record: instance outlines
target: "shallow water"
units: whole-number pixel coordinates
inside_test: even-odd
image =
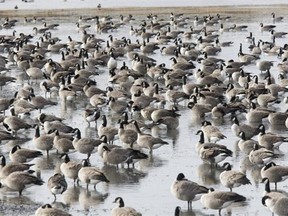
[[[184,211],[183,215],[217,215],[217,211],[204,209],[199,201],[193,203],[193,211],[187,211],[187,203],[178,200],[170,194],[170,186],[179,172],[183,172],[187,178],[209,187],[213,187],[217,190],[229,191],[220,184],[219,179],[220,169],[213,168],[202,162],[195,150],[195,145],[198,140],[196,133],[200,128],[201,120],[193,119],[190,110],[186,109],[187,102],[181,102],[179,106],[180,112],[180,127],[174,131],[168,131],[160,126],[153,127],[151,132],[154,136],[158,136],[169,142],[169,145],[156,149],[148,159],[137,164],[135,169],[119,168],[104,166],[100,157],[96,154],[91,156],[91,164],[101,169],[110,181],[110,184],[102,183],[98,184],[96,192],[91,185],[88,193],[83,185],[79,187],[73,187],[73,182],[67,178],[69,189],[62,195],[58,195],[56,205],[63,208],[74,215],[110,215],[110,211],[114,206],[113,202],[115,197],[122,196],[126,205],[135,208],[144,215],[154,216],[173,215],[176,206],[180,206]],[[261,199],[264,189],[264,185],[260,183],[261,179],[259,168],[252,166],[242,153],[238,151],[237,144],[238,138],[231,133],[229,117],[219,120],[212,119],[210,115],[205,118],[212,121],[214,125],[218,125],[221,130],[228,138],[219,142],[228,146],[234,153],[233,157],[225,160],[233,165],[234,169],[245,171],[252,184],[232,190],[247,197],[247,201],[243,205],[223,210],[223,215],[268,215],[269,211],[261,205]],[[225,59],[237,59],[237,54],[240,42],[243,43],[243,52],[248,52],[245,40],[251,30],[256,40],[270,41],[269,33],[259,31],[259,22],[271,24],[270,14],[257,15],[243,18],[241,14],[237,14],[224,24],[228,27],[234,23],[249,25],[248,30],[241,32],[230,32],[224,33],[219,37],[220,41],[234,41],[233,47],[222,48],[222,52],[217,57]],[[22,197],[18,197],[18,193],[5,191],[5,188],[1,189],[0,196],[4,208],[1,214],[10,213],[13,208],[19,211],[19,215],[29,215],[34,214],[35,209],[46,203],[52,203],[54,198],[49,191],[46,183],[42,186],[35,186],[25,190]],[[57,106],[45,108],[42,112],[55,114],[66,119],[65,122],[69,125],[80,129],[83,136],[96,138],[95,124],[88,127],[83,117],[85,107],[90,106],[86,96],[79,96],[74,103],[69,103],[65,105],[59,101]],[[52,31],[52,35],[60,37],[64,42],[68,40],[66,36],[70,35],[74,40],[80,40],[81,36],[76,29],[77,16],[69,19],[50,18],[49,23],[60,22],[59,30]],[[53,150],[49,158],[45,156],[33,161],[41,172],[42,179],[47,182],[49,177],[59,170],[59,165],[61,161]],[[34,147],[32,139],[34,131],[30,129],[29,133],[18,133],[23,140],[18,141],[2,142],[1,147],[1,153],[7,157],[10,150],[15,144],[19,144],[23,147]],[[9,97],[27,81],[27,79],[21,80],[21,73],[13,68],[12,73],[20,78],[16,83],[5,86],[1,92],[1,97]],[[130,26],[140,26],[137,20],[112,33],[115,38],[129,37],[134,42],[137,37],[128,35]],[[107,81],[108,73],[107,68],[99,68],[103,72],[95,78],[99,87],[103,89],[110,85]],[[171,63],[170,56],[160,55],[159,50],[150,56],[156,59],[158,64],[164,62],[168,67]],[[26,24],[20,23],[14,28],[18,33],[22,32],[26,34],[31,33],[34,24]],[[271,71],[272,75],[276,78],[278,73],[276,67],[278,60],[275,56],[269,56],[262,54],[261,59],[274,60],[275,64]],[[112,115],[105,108],[102,112],[108,116],[108,124],[113,124],[117,126],[116,121],[119,117]],[[277,23],[277,31],[288,31],[288,23]],[[245,71],[260,74],[255,65],[245,66]],[[72,153],[71,158],[80,161],[84,156],[77,153]],[[35,94],[44,95],[38,88],[38,83],[31,84],[35,90]],[[276,163],[284,164],[288,156],[284,156],[276,160]],[[129,60],[125,57],[118,60],[118,66],[124,61],[130,66]],[[277,108],[283,111],[287,109],[287,105],[282,102]],[[282,45],[287,42],[287,38],[276,40],[277,44]],[[284,143],[280,148],[284,155],[288,150]],[[11,34],[13,30],[0,30],[1,34]],[[51,58],[59,60],[61,55],[51,54]],[[287,189],[286,183],[280,183],[278,188]],[[38,114],[38,110],[30,114],[33,120]],[[102,34],[96,36],[107,39],[108,34]],[[273,130],[285,134],[287,129]],[[245,120],[245,116],[240,114],[239,119]],[[136,20],[145,19],[145,17],[135,17]],[[163,19],[169,19],[168,13]],[[186,14],[192,17],[196,14]],[[38,40],[39,34],[33,40]],[[119,139],[114,142],[119,145]],[[120,18],[114,17],[115,22]],[[90,31],[96,33],[92,27]],[[211,28],[219,28],[218,25]],[[53,100],[59,100],[56,96]],[[267,126],[267,120],[263,121]],[[29,138],[28,142],[25,138]]]
[[[287,1],[283,0],[276,0],[272,1],[266,0],[256,0],[252,1],[246,0],[199,0],[195,1],[183,0],[178,1],[168,0],[139,0],[135,1],[127,0],[116,1],[112,0],[59,0],[51,0],[47,1],[43,0],[28,0],[27,2],[23,1],[11,0],[0,0],[0,10],[14,9],[14,6],[17,5],[19,9],[29,10],[34,9],[54,9],[85,8],[97,8],[97,4],[101,4],[102,8],[135,7],[161,7],[165,6],[168,7],[197,6],[219,6],[250,5],[256,6],[259,5],[275,5],[279,4],[287,5]]]

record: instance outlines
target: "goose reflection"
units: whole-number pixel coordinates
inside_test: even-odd
[[[179,137],[179,129],[167,129],[167,127],[162,125],[156,125],[151,128],[151,135],[157,137],[159,137],[167,139],[172,140],[173,147],[176,144]]]
[[[163,160],[163,159],[150,153],[148,159],[139,161],[139,166],[141,170],[146,168],[159,167],[160,167],[166,164],[167,162],[167,160]]]
[[[10,195],[8,192],[8,194],[2,197],[1,196],[1,201],[5,203],[8,203],[16,205],[29,205],[34,206],[32,205],[37,205],[37,203],[33,201],[27,196],[24,195],[20,196],[13,196],[15,195],[9,196]],[[14,193],[13,193],[10,189],[11,193],[16,194]]]
[[[177,216],[207,216],[210,214],[205,214],[202,212],[198,210],[190,209],[186,210],[188,209],[180,209],[182,208],[178,206],[175,208],[175,212],[174,215]]]
[[[209,164],[204,163],[200,165],[199,165],[197,170],[198,176],[202,184],[206,186],[219,184],[220,182],[219,177],[220,173],[224,170],[220,167],[214,167]]]
[[[111,183],[108,184],[125,184],[138,183],[140,179],[145,177],[147,174],[138,170],[134,168],[117,168],[114,166],[104,165],[102,169],[102,173],[103,171]]]
[[[75,204],[78,203],[80,192],[81,188],[79,187],[73,186],[69,188],[62,194],[62,199],[64,204],[70,206]]]
[[[105,200],[109,195],[109,193],[103,193],[105,194],[98,192],[100,191],[94,190],[87,191],[86,188],[80,187],[79,202],[80,206],[84,208],[83,209],[87,211],[91,207],[95,207],[100,204],[104,202]]]

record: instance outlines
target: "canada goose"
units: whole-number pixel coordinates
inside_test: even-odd
[[[140,148],[144,148],[149,149],[149,153],[152,153],[153,149],[156,149],[162,146],[162,145],[166,145],[169,143],[159,138],[157,138],[149,134],[145,134],[141,132],[137,122],[136,120],[134,123],[137,130],[137,135],[138,133],[137,140],[137,144],[138,144]]]
[[[191,62],[178,62],[175,57],[173,57],[169,59],[173,61],[173,62],[171,66],[171,68],[175,70],[177,69],[186,70],[190,70],[195,68],[195,65]]]
[[[174,130],[178,128],[179,124],[179,119],[177,117],[167,116],[165,117],[164,117],[160,119],[155,123],[157,124],[161,124],[165,125],[168,130]]]
[[[186,179],[183,173],[179,173],[177,176],[176,180],[173,182],[170,188],[171,193],[178,199],[179,199],[183,201],[187,201],[188,203],[188,209],[192,209],[192,201],[196,201],[200,199],[202,195],[203,195],[208,192],[208,188],[205,187],[198,184],[197,183],[190,180]]]
[[[275,37],[276,38],[282,38],[286,35],[288,34],[287,32],[281,32],[283,31],[279,32],[274,31],[276,30],[271,30],[270,35],[271,33],[271,38]]]
[[[265,127],[262,123],[258,128],[259,128],[258,140],[259,144],[260,145],[264,147],[269,150],[273,150],[273,148],[277,148],[284,142],[288,142],[288,138],[283,136],[271,133],[270,132],[268,133],[265,132]]]
[[[214,150],[218,149],[220,150],[222,149],[224,153],[225,150],[228,154],[232,155],[233,153],[232,151],[228,149],[226,145],[216,144],[217,143],[212,143],[206,142],[205,144],[204,135],[204,134],[202,130],[198,130],[196,134],[197,135],[199,135],[199,140],[196,145],[196,150],[198,154],[200,154],[202,150],[202,148],[207,149],[211,148],[212,149],[216,149]]]
[[[260,25],[260,29],[261,33],[263,31],[269,31],[273,30],[276,26],[277,25],[265,25],[262,23],[258,24]]]
[[[273,23],[278,22],[282,22],[284,18],[283,16],[276,16],[274,12],[271,13]]]
[[[173,89],[173,85],[168,85],[167,87],[168,89],[165,94],[166,100],[172,103],[176,104],[183,100],[188,99],[189,96],[185,93],[180,91],[174,90]]]
[[[2,87],[8,84],[16,81],[16,78],[12,76],[0,75],[0,88],[2,91]],[[1,63],[0,65],[1,67]]]
[[[31,105],[32,104],[41,112],[42,109],[47,106],[53,106],[57,105],[57,102],[52,101],[44,98],[45,97],[40,96],[36,96],[33,94],[31,94],[29,98],[27,99],[31,101]]]
[[[277,198],[271,197],[269,195],[262,197],[262,203],[265,207],[266,205],[270,211],[272,211],[273,214],[275,214],[283,216],[288,214],[288,208],[287,210],[288,201],[288,197],[284,196],[286,197]]]
[[[270,183],[275,183],[275,190],[277,190],[277,183],[286,180],[288,177],[288,168],[287,166],[283,166],[277,165],[273,162],[271,162],[267,164],[261,169],[261,177],[264,178],[268,178]]]
[[[262,109],[257,109],[255,103],[252,102],[251,104],[251,108],[250,109],[246,114],[246,118],[248,122],[253,123],[259,123],[259,122],[261,123],[263,119],[268,117],[270,113],[270,111]]]
[[[251,139],[251,138],[259,133],[259,128],[250,126],[251,125],[246,124],[242,124],[240,125],[238,118],[235,116],[233,116],[232,119],[233,123],[231,127],[231,129],[235,136],[240,136],[240,134],[239,134],[241,131],[245,133],[245,139]]]
[[[189,102],[187,106],[190,110],[191,109],[193,116],[197,117],[204,118],[206,113],[208,113],[212,111],[212,108],[210,104],[201,104],[197,103],[197,100],[195,96],[196,102],[196,103],[192,101]]]
[[[15,101],[14,102],[10,109],[11,115],[15,115],[14,114],[12,114],[12,110],[15,114],[19,115],[18,114],[31,112],[37,109],[37,107],[28,101],[28,100],[23,99],[19,99]],[[28,99],[30,96],[30,95],[26,98]]]
[[[99,119],[99,118],[101,114],[100,115],[100,110],[96,108],[96,109],[94,108],[92,109],[85,109],[84,116],[84,117],[87,122],[89,127],[90,127],[90,122],[95,122],[96,124],[97,127],[97,119]]]
[[[65,104],[67,101],[71,101],[75,100],[75,98],[77,95],[75,91],[70,89],[63,84],[61,84],[58,92],[60,98]]]
[[[0,155],[1,164],[0,173],[0,179],[2,179],[6,177],[13,172],[20,171],[25,171],[31,169],[29,168],[35,164],[27,164],[23,163],[11,162],[8,164],[6,164],[6,159],[4,155]]]
[[[201,130],[202,130],[205,136],[208,140],[208,142],[213,141],[211,142],[216,142],[222,139],[227,138],[217,127],[213,126],[212,126],[211,122],[207,121],[203,121],[202,124]]]
[[[212,188],[210,188],[208,193],[202,195],[201,199],[201,203],[202,203],[204,207],[211,209],[218,209],[219,211],[219,215],[221,215],[221,211],[222,209],[227,207],[234,203],[246,201],[246,199],[245,197],[234,192],[230,192],[214,191],[214,189]]]
[[[15,116],[15,113],[14,108],[11,108],[10,110],[12,115],[10,116],[5,117],[4,121],[3,122],[4,127],[9,131],[11,130],[13,134],[16,134],[18,130],[23,129],[28,129],[32,127],[32,125],[28,124],[23,120]]]
[[[268,150],[265,148],[261,148],[256,144],[255,144],[253,149],[249,154],[249,161],[253,164],[260,166],[262,166],[268,163],[275,158],[279,157],[279,155],[274,153],[273,151]]]
[[[67,137],[62,137],[57,129],[53,132],[55,132],[55,135],[53,139],[53,146],[56,150],[58,155],[59,152],[61,154],[70,152],[68,151],[75,148],[74,147],[72,141],[72,140]]]
[[[96,87],[96,85],[93,85],[91,81],[89,79],[84,86],[83,89],[83,90],[86,96],[89,98],[96,94],[105,94],[106,92],[102,90],[101,89]]]
[[[238,146],[241,152],[246,153],[244,154],[249,155],[249,154],[254,148],[254,144],[259,145],[257,141],[251,139],[247,139],[246,136],[245,132],[241,131],[240,131],[238,136],[242,139],[240,141],[239,139]]]
[[[204,143],[204,145],[200,145],[201,147],[199,150],[199,154],[201,159],[212,166],[217,166],[218,164],[219,163],[228,157],[232,157],[233,152],[230,150],[221,145],[218,146],[214,143]]]
[[[9,108],[12,103],[13,105],[14,99],[4,98],[0,98],[0,112],[3,112],[5,116],[5,111]]]
[[[270,70],[273,65],[273,62],[272,61],[262,60],[264,61],[259,61],[256,63],[256,67],[260,70],[261,74],[263,71],[267,71]]]
[[[248,54],[244,54],[243,52],[239,52],[238,54],[238,58],[240,62],[244,63],[246,65],[252,64],[254,62],[258,59],[260,58],[256,55]]]
[[[112,126],[107,126],[107,120],[106,115],[102,115],[102,121],[103,121],[101,125],[98,128],[98,136],[100,137],[104,135],[107,137],[107,141],[110,143],[113,143],[114,140],[116,135],[118,134],[118,129]]]
[[[12,173],[5,178],[1,180],[1,183],[11,189],[19,192],[19,196],[21,196],[24,189],[33,185],[41,185],[45,182],[44,181],[33,175],[23,171],[18,171]]]
[[[60,169],[64,176],[68,178],[73,179],[75,185],[76,180],[78,180],[78,173],[82,166],[82,165],[78,163],[75,161],[70,160],[69,156],[66,154],[64,154],[60,157],[63,158],[64,158],[64,162],[60,164]]]
[[[109,107],[111,110],[112,111],[116,113],[122,113],[128,109],[128,103],[126,101],[120,100],[115,100],[117,99],[113,97],[109,97],[108,103]]]
[[[277,191],[275,190],[271,190],[270,187],[270,182],[268,178],[266,177],[262,179],[261,183],[265,183],[265,190],[263,194],[264,194],[263,196],[267,195],[268,196],[275,198],[287,197],[287,194],[284,192]]]
[[[118,131],[119,138],[122,143],[125,144],[129,145],[132,149],[133,148],[133,144],[137,141],[137,138],[138,136],[136,131],[132,129],[125,129],[124,126],[124,122],[122,121],[120,121],[120,125]]]
[[[9,132],[8,132],[5,130],[0,130],[0,142],[4,140],[14,140],[18,138],[14,136],[13,135],[13,134]],[[4,119],[4,115],[2,120],[3,121]],[[0,121],[1,123],[1,119]]]
[[[43,124],[44,130],[46,133],[49,133],[49,131],[53,131],[57,129],[59,132],[66,133],[72,133],[74,132],[74,128],[72,128],[72,127],[65,124],[64,123],[57,120],[58,121],[51,121],[51,122],[47,120],[45,122],[45,117],[44,119],[40,119],[40,122]]]
[[[76,151],[77,151],[82,154],[87,154],[87,159],[89,159],[92,153],[92,152],[96,151],[96,147],[102,142],[99,142],[98,140],[87,138],[82,138],[81,135],[81,131],[77,128],[76,130],[75,128],[75,133],[74,138],[72,143]]]
[[[44,134],[40,135],[40,130],[39,126],[36,126],[35,129],[35,134],[33,140],[33,142],[36,148],[42,150],[46,151],[47,155],[48,158],[49,156],[49,149],[50,151],[53,147],[53,145],[54,135],[48,134]]]
[[[101,182],[105,182],[109,183],[109,181],[103,173],[96,168],[94,167],[90,167],[88,161],[89,160],[84,159],[82,162],[82,166],[78,173],[78,177],[80,181],[86,184],[86,189],[88,190],[89,183],[90,184],[94,184],[94,188],[96,191],[96,185]]]
[[[67,190],[67,183],[64,176],[61,174],[57,173],[55,174],[49,178],[47,184],[48,188],[54,196],[54,201],[56,201],[56,194],[61,194]]]
[[[242,185],[251,184],[250,180],[247,178],[245,174],[239,171],[231,170],[231,165],[228,162],[224,163],[222,167],[226,169],[222,172],[221,173],[219,177],[221,182],[221,184],[230,189],[231,193],[232,192],[232,188],[241,186]]]
[[[161,109],[161,108],[154,110],[151,114],[151,118],[153,122],[157,122],[158,120],[167,116],[177,117],[181,115],[177,113],[178,109],[177,106],[172,106],[171,109]]]
[[[45,216],[49,215],[66,216],[70,216],[72,215],[60,209],[58,209],[54,207],[53,208],[50,204],[46,204],[38,208],[35,212],[35,216]]]
[[[226,92],[224,93],[226,93],[225,96],[228,101],[231,101],[233,98],[240,97],[240,96],[245,94],[246,92],[244,88],[239,88],[233,87],[235,86],[231,83],[230,82],[227,86]]]
[[[43,122],[47,121],[51,122],[56,121],[60,121],[60,122],[64,120],[63,118],[55,116],[55,115],[45,113],[41,113],[38,117],[39,122],[45,123]]]
[[[32,160],[37,157],[39,157],[43,155],[42,152],[35,150],[28,149],[26,148],[22,148],[18,145],[17,145],[13,147],[9,153],[9,157],[11,161],[20,163],[24,163],[28,161]]]
[[[116,197],[113,203],[116,203],[117,205],[117,207],[114,207],[111,212],[111,216],[139,216],[143,215],[141,213],[136,211],[134,208],[130,207],[126,207],[124,204],[124,202],[122,198],[120,197]]]
[[[143,153],[138,150],[131,149],[115,148],[110,149],[106,146],[103,146],[103,151],[104,149],[103,156],[103,162],[106,163],[118,166],[118,164],[122,164],[127,163],[129,169],[129,166],[132,162],[133,168],[135,162],[142,159],[147,159],[148,157],[149,156]]]

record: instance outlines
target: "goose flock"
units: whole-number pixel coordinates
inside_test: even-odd
[[[34,17],[28,18],[0,17],[0,134],[1,148],[0,191],[4,212],[8,211],[9,199],[5,196],[17,198],[19,203],[37,216],[50,215],[67,215],[80,214],[124,216],[149,215],[193,215],[199,210],[202,216],[217,210],[220,214],[227,211],[238,214],[243,211],[262,214],[270,212],[280,215],[287,215],[288,196],[282,182],[288,178],[288,166],[285,162],[288,138],[287,132],[288,124],[287,102],[288,80],[288,50],[284,18],[271,11],[268,18],[254,18],[253,22],[228,15],[217,14],[213,15],[178,14],[172,13],[159,15],[81,16],[67,19]],[[24,205],[22,197],[37,198]],[[168,203],[160,199],[169,199]],[[274,183],[275,190],[270,189]]]

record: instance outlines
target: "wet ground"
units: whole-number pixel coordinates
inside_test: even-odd
[[[144,215],[155,216],[172,215],[176,206],[180,206],[184,211],[183,215],[217,215],[217,211],[204,209],[200,201],[193,203],[193,211],[187,211],[187,203],[178,200],[170,194],[170,186],[179,172],[183,172],[187,178],[209,187],[227,191],[219,182],[219,175],[222,170],[203,163],[194,149],[199,137],[195,134],[200,128],[201,120],[193,119],[191,112],[187,107],[187,101],[179,103],[180,115],[180,126],[175,130],[167,131],[163,126],[154,126],[150,132],[155,136],[159,136],[170,144],[157,149],[147,159],[137,164],[134,169],[121,168],[117,169],[111,166],[103,165],[102,159],[96,154],[91,155],[91,164],[101,169],[110,181],[109,185],[103,182],[97,185],[97,191],[93,190],[92,185],[87,192],[84,185],[75,188],[71,180],[67,180],[69,186],[67,191],[57,197],[56,206],[64,209],[73,215],[110,215],[115,197],[121,196],[127,205],[135,208]],[[251,181],[252,185],[243,186],[234,190],[248,198],[244,205],[233,207],[223,211],[223,215],[266,215],[271,214],[261,204],[261,199],[265,185],[260,183],[261,179],[259,168],[252,166],[244,155],[240,153],[237,147],[238,138],[233,135],[230,128],[231,124],[230,116],[222,120],[212,119],[209,114],[206,119],[212,121],[228,138],[218,143],[227,145],[234,153],[233,157],[225,160],[233,164],[233,168],[246,172],[247,176]],[[7,191],[4,187],[0,191],[1,206],[0,213],[10,215],[32,215],[37,208],[46,203],[53,203],[53,195],[48,191],[47,184],[48,178],[58,171],[61,160],[53,150],[49,158],[45,156],[34,161],[37,170],[41,172],[41,177],[46,183],[42,186],[35,186],[25,190],[22,197],[18,197],[18,193]],[[247,31],[235,32],[225,32],[218,37],[220,41],[231,41],[235,43],[230,47],[223,47],[217,58],[237,60],[238,45],[243,42],[243,51],[247,53],[249,44],[244,41],[251,31],[257,40],[271,41],[269,32],[260,32],[259,23],[271,24],[272,22],[270,14],[250,14],[246,16],[237,14],[223,24],[228,27],[235,23],[239,25],[243,24],[248,25]],[[85,108],[90,106],[87,97],[79,94],[74,103],[63,104],[56,95],[50,99],[59,102],[57,106],[45,108],[42,112],[54,114],[63,118],[68,125],[79,128],[85,137],[96,138],[96,130],[94,122],[89,128],[83,116]],[[75,40],[81,40],[81,35],[76,29],[77,16],[66,18],[47,18],[49,23],[60,23],[59,29],[52,31],[53,36],[57,36],[65,43],[69,34]],[[14,145],[19,144],[23,147],[35,148],[33,142],[34,129],[27,132],[19,132],[17,141],[2,142],[0,150],[8,159],[8,153]],[[1,92],[1,97],[12,97],[15,92],[28,82],[27,77],[17,68],[10,66],[12,75],[17,77],[17,82],[4,86]],[[114,38],[121,38],[125,36],[133,41],[138,38],[129,35],[130,26],[139,27],[140,20],[147,18],[143,16],[135,16],[135,20],[113,32]],[[0,34],[11,34],[15,30],[17,35],[21,32],[31,35],[34,25],[40,28],[41,24],[25,24],[20,17],[19,22],[14,29],[2,30]],[[108,76],[108,69],[100,66],[99,71],[100,75],[93,77],[97,83],[98,87],[104,89],[112,84],[107,82]],[[156,59],[158,64],[165,63],[169,67],[171,63],[170,56],[164,56],[157,50],[151,57]],[[278,73],[276,66],[280,60],[275,56],[262,54],[261,59],[276,61],[270,73],[276,78]],[[119,117],[112,114],[105,107],[101,113],[108,115],[108,124],[118,126],[117,121]],[[276,160],[276,163],[284,164],[287,159],[286,153],[288,149],[284,144],[279,148],[284,156]],[[31,83],[36,95],[44,95],[39,88],[39,81]],[[276,23],[278,31],[288,31],[287,22]],[[253,64],[245,67],[245,71],[259,74],[259,70]],[[70,153],[71,158],[81,161],[83,155],[76,153]],[[129,67],[131,63],[127,57],[118,58],[118,65],[125,61]],[[281,46],[287,42],[287,37],[275,40]],[[276,108],[283,111],[287,109],[287,105],[282,102]],[[33,120],[39,115],[39,111],[33,111],[29,117]],[[271,129],[275,132],[286,134],[287,128],[282,128],[275,130]],[[48,58],[60,60],[60,54],[51,54]],[[192,18],[189,24],[193,26],[193,17],[197,14],[184,14]],[[106,40],[110,33],[96,36]],[[288,188],[285,183],[280,183],[279,187],[284,190]],[[169,13],[158,18],[169,19]],[[245,117],[242,113],[238,118],[245,122]],[[208,28],[219,29],[219,24]],[[93,22],[90,32],[95,33]],[[39,34],[33,38],[34,42],[39,39]],[[120,17],[114,16],[114,22],[118,21]],[[188,31],[187,27],[180,30]],[[114,144],[120,144],[118,139]],[[7,53],[1,53],[4,57]],[[268,125],[266,119],[264,123]]]

